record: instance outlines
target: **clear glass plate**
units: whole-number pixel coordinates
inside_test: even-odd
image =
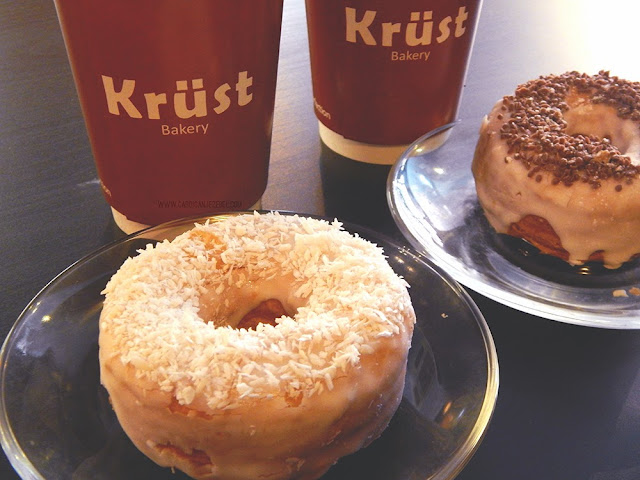
[[[163,479],[180,480],[186,476],[157,466],[136,450],[122,431],[110,407],[107,394],[99,382],[98,345],[98,323],[102,302],[101,292],[108,280],[124,261],[148,243],[173,238],[204,218],[173,222],[138,233],[112,244],[81,260],[59,275],[37,295],[20,316],[0,351],[0,431],[3,448],[15,469],[25,479]],[[459,285],[422,257],[381,237],[374,232],[352,225],[345,225],[346,229],[383,246],[393,268],[408,281],[417,316],[417,324],[409,359],[405,393],[398,411],[384,434],[369,447],[341,460],[325,475],[325,479],[346,479],[361,478],[388,480],[451,479],[461,470],[479,445],[491,418],[498,392],[498,364],[493,340],[483,317],[471,299]],[[222,216],[208,217],[215,222]]]
[[[608,270],[597,264],[571,266],[560,260],[540,253],[536,248],[524,241],[495,233],[486,220],[477,199],[471,165],[480,126],[462,122],[445,126],[418,139],[403,155],[391,170],[388,181],[387,197],[393,217],[402,232],[414,247],[460,283],[486,296],[513,308],[542,317],[574,324],[598,327],[623,329],[640,328],[640,260],[629,262],[616,270]],[[444,130],[449,130],[450,138],[440,147],[430,151],[429,139]]]

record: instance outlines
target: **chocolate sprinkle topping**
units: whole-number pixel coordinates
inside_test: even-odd
[[[582,134],[568,135],[566,131],[567,123],[562,116],[569,108],[565,100],[568,93],[573,89],[578,93],[590,97],[591,102],[605,104],[615,108],[619,117],[640,123],[640,83],[620,79],[604,71],[592,76],[573,71],[560,75],[544,76],[520,85],[514,95],[503,97],[503,108],[509,111],[511,118],[501,127],[500,136],[506,140],[511,158],[522,162],[529,171],[528,176],[539,182],[541,178],[540,172],[551,172],[553,184],[562,184],[569,186],[578,181],[588,183],[594,188],[599,188],[602,181],[613,179],[618,182],[614,190],[620,191],[623,184],[630,184],[640,173],[640,166],[632,165],[630,157],[622,155],[618,148],[611,143],[610,139]]]

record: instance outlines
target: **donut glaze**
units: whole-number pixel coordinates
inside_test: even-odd
[[[340,223],[275,214],[239,215],[195,227],[172,241],[150,246],[125,262],[106,287],[99,334],[101,378],[123,429],[140,451],[162,466],[178,468],[194,478],[223,479],[311,479],[320,477],[337,459],[369,444],[386,428],[402,397],[407,357],[415,319],[405,282],[394,274],[380,248],[341,229]],[[249,328],[237,328],[256,306],[276,299],[287,314]]]
[[[544,76],[519,86],[514,95],[502,98],[483,120],[472,166],[479,201],[490,224],[498,232],[523,238],[539,248],[542,252],[559,257],[573,265],[579,265],[592,260],[601,261],[607,268],[616,268],[640,253],[640,83],[623,80],[604,72],[591,76],[575,72]]]

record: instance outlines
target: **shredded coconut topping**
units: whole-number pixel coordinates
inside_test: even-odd
[[[113,339],[122,363],[134,366],[137,377],[157,383],[162,390],[173,394],[180,404],[189,405],[200,394],[211,409],[234,409],[244,397],[307,397],[333,388],[333,380],[359,364],[361,356],[373,353],[379,341],[405,330],[415,319],[404,281],[394,274],[379,247],[343,230],[340,223],[275,213],[240,215],[200,225],[173,240],[150,245],[125,262],[104,289],[105,301],[100,323],[101,335],[108,333]],[[235,307],[230,299],[246,289],[259,290],[261,285],[280,285],[282,298],[292,297],[297,308],[294,314],[276,319],[277,325],[259,324],[255,330],[239,329],[225,323],[225,319],[203,317],[203,298],[214,298],[220,305],[212,312],[226,312]]]

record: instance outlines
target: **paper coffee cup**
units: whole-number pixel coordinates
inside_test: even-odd
[[[231,2],[204,0],[120,0],[98,1],[55,0],[104,196],[113,210],[116,223],[127,232],[178,218],[251,208],[262,196],[267,186],[283,4],[282,0],[235,0]]]
[[[390,164],[395,162],[403,151],[419,137],[456,119],[481,5],[481,0],[462,0],[458,2],[447,0],[396,0],[392,2],[385,0],[306,0],[306,6],[313,91],[313,106],[320,125],[320,136],[329,148],[346,157],[365,162]],[[444,133],[439,140],[447,140]]]

